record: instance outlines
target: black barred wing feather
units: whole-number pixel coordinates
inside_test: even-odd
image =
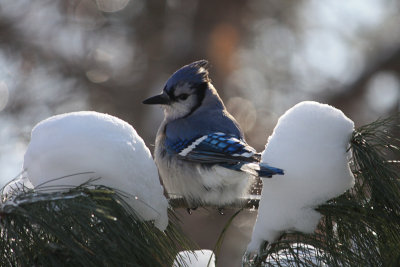
[[[176,153],[178,157],[190,161],[202,163],[223,164],[223,163],[232,164],[236,164],[242,162],[259,162],[260,156],[255,150],[244,142],[235,137],[234,136],[222,133],[214,133],[187,140],[179,140],[175,142],[167,142],[167,150],[171,153]]]

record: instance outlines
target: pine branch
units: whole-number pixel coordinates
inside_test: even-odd
[[[3,266],[143,266],[171,266],[178,251],[191,249],[195,246],[185,237],[178,227],[177,218],[171,210],[170,215],[170,224],[164,233],[159,230],[150,222],[143,222],[134,212],[120,195],[110,188],[100,187],[93,189],[85,187],[77,187],[68,191],[47,193],[36,192],[32,190],[17,195],[3,203],[0,209],[0,227],[1,231],[0,248],[0,261]]]
[[[203,207],[209,208],[213,208],[217,209],[221,208],[238,209],[245,209],[254,210],[258,209],[259,203],[261,196],[259,195],[248,195],[248,196],[238,199],[237,202],[230,204],[229,207],[222,207],[216,206],[206,205]],[[174,197],[169,199],[169,203],[171,207],[175,209],[180,208],[190,208],[188,204],[186,202],[184,198],[180,197]]]

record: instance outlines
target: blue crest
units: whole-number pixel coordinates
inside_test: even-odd
[[[184,66],[175,72],[168,80],[166,84],[166,89],[167,91],[174,87],[180,83],[187,83],[198,84],[211,81],[208,76],[208,72],[207,68],[208,62],[207,60],[200,60]]]

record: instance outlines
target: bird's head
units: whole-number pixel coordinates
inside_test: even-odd
[[[144,104],[160,104],[164,109],[166,119],[171,120],[188,116],[201,106],[207,93],[211,86],[210,83],[211,81],[208,76],[207,66],[208,62],[205,60],[200,60],[182,67],[176,71],[168,80],[161,94],[149,98],[143,101]]]

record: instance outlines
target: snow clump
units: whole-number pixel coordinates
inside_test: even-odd
[[[167,213],[168,203],[163,194],[163,189],[160,183],[157,169],[150,152],[143,140],[131,125],[120,119],[110,115],[88,111],[81,111],[54,116],[42,121],[33,128],[29,145],[25,154],[23,167],[27,174],[28,178],[37,190],[48,188],[59,190],[66,186],[78,186],[89,181],[95,185],[103,185],[121,191],[123,195],[128,196],[126,200],[143,220],[154,220],[157,227],[161,230],[165,230],[168,224],[168,218]]]
[[[348,148],[351,135],[354,129],[354,123],[339,110],[329,105],[306,101],[294,106],[281,116],[262,154],[262,162],[284,169],[285,175],[282,176],[262,179],[263,185],[262,194],[259,206],[257,219],[252,234],[252,239],[248,246],[248,251],[257,251],[263,241],[273,242],[285,231],[293,230],[312,234],[322,216],[314,208],[330,199],[339,196],[354,185],[354,178],[348,164],[349,158]]]
[[[192,267],[215,267],[215,257],[214,253],[210,250],[196,250],[194,251],[183,251],[179,252],[174,262],[173,267],[183,266]]]

